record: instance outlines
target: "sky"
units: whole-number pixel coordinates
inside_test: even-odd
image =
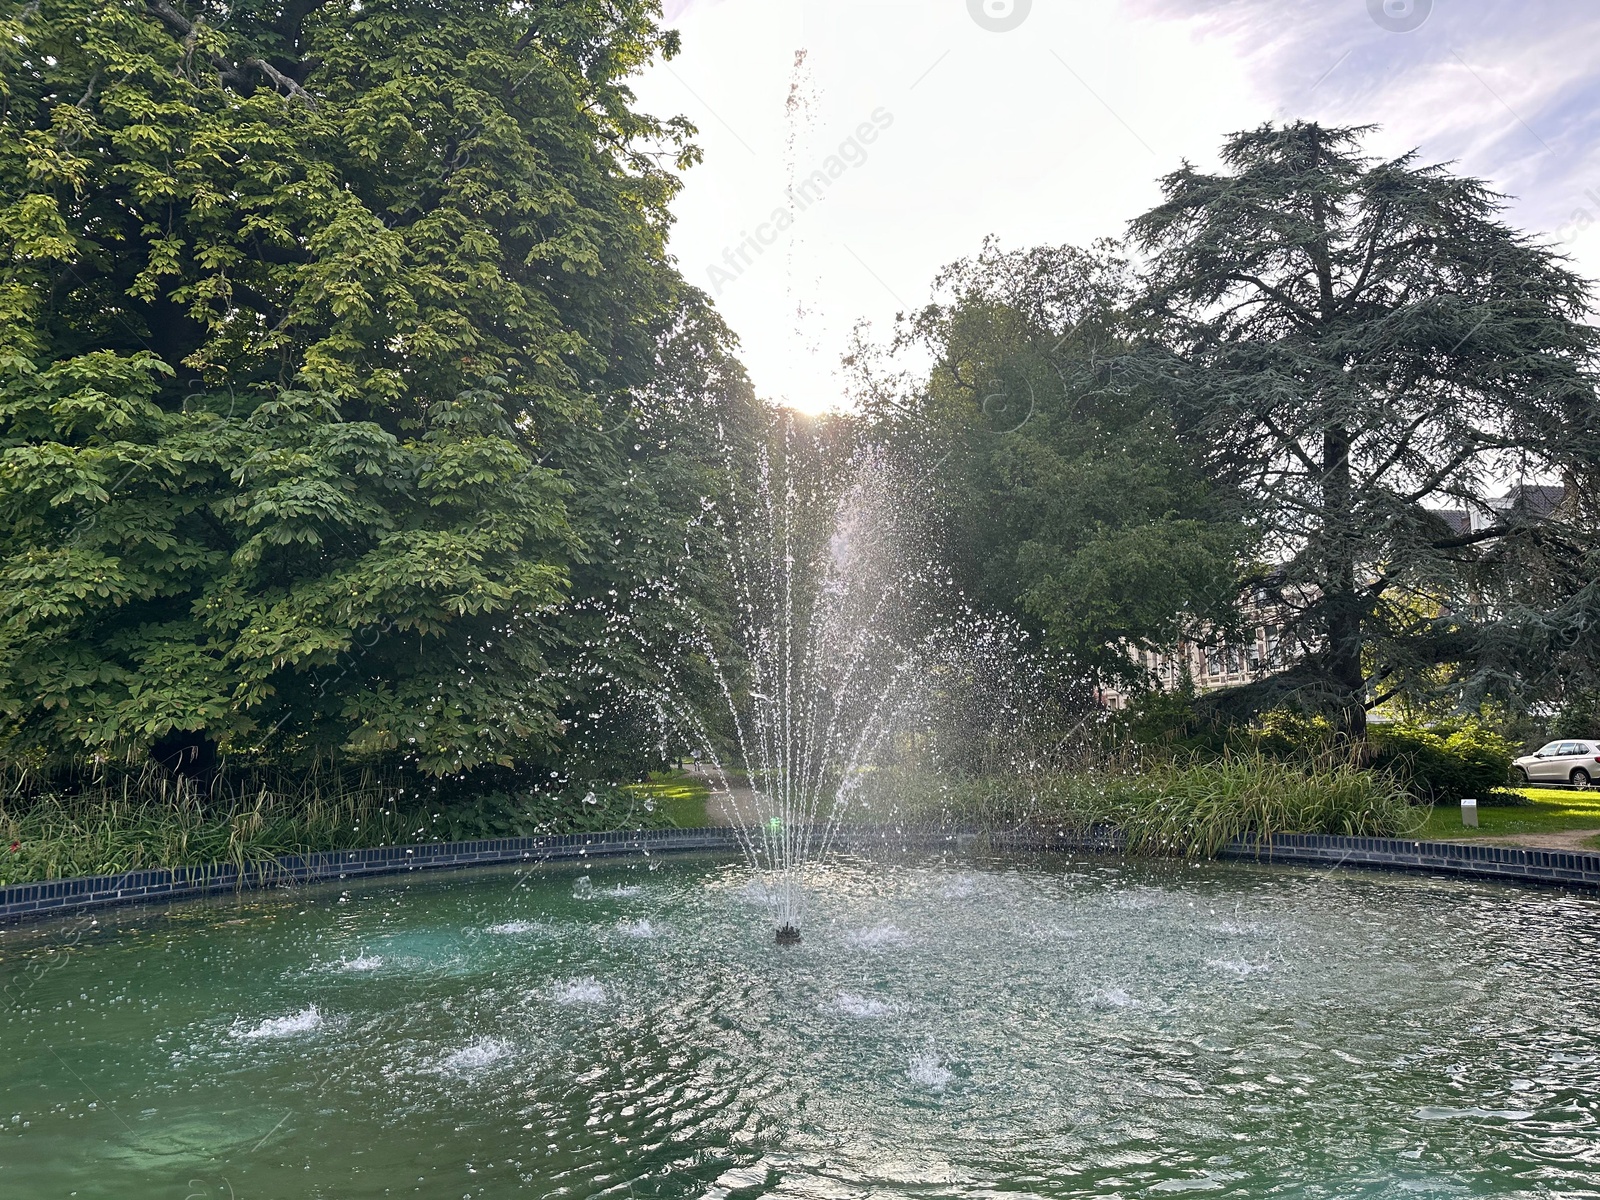
[[[667,22],[681,31],[683,54],[650,68],[634,85],[642,108],[662,116],[685,115],[697,125],[705,161],[687,171],[670,247],[686,277],[709,293],[741,341],[741,356],[763,396],[815,412],[845,402],[838,362],[859,322],[880,342],[891,334],[896,316],[927,302],[935,273],[995,236],[1004,249],[1115,236],[1159,198],[1158,180],[1186,160],[1210,168],[1226,134],[1271,120],[1377,125],[1368,150],[1385,157],[1416,149],[1427,162],[1450,162],[1510,195],[1507,219],[1570,255],[1581,274],[1600,278],[1600,4],[1590,0],[665,0]]]

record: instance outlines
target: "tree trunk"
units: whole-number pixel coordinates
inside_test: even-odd
[[[1362,643],[1361,600],[1357,592],[1356,566],[1359,537],[1352,525],[1353,488],[1350,455],[1353,439],[1350,430],[1325,408],[1323,459],[1323,529],[1326,572],[1327,652],[1329,675],[1335,691],[1337,729],[1355,745],[1364,745],[1366,732],[1365,682],[1361,659]],[[1316,275],[1319,297],[1318,317],[1323,326],[1330,327],[1338,308],[1328,231],[1328,205],[1320,194],[1313,196],[1313,218],[1318,234],[1308,247]],[[1321,141],[1313,144],[1311,157],[1316,166],[1322,163]],[[1337,404],[1337,396],[1323,399],[1331,407]]]
[[[1324,431],[1323,533],[1326,540],[1326,567],[1327,656],[1330,678],[1336,690],[1338,730],[1356,744],[1365,741],[1366,729],[1365,682],[1362,661],[1362,615],[1356,575],[1356,536],[1350,524],[1352,493],[1349,454],[1352,440],[1348,429],[1336,427]]]

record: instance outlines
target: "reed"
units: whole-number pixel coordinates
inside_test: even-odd
[[[704,821],[704,785],[681,786],[677,777],[655,777],[642,783],[577,785],[565,792],[524,788],[441,794],[428,783],[323,763],[296,774],[231,772],[201,784],[150,764],[129,768],[112,765],[67,778],[45,778],[25,769],[0,764],[0,885],[153,868],[236,866],[243,873],[267,871],[279,856],[429,842],[661,827],[688,817]]]
[[[1130,851],[1207,858],[1232,841],[1245,836],[1264,839],[1286,834],[1333,834],[1349,836],[1393,836],[1414,828],[1427,813],[1412,806],[1404,785],[1389,775],[1335,759],[1312,763],[1286,763],[1256,755],[1239,755],[1204,763],[1173,764],[1122,782],[1108,816],[1127,836]]]
[[[152,767],[139,771],[109,772],[52,788],[21,769],[0,771],[0,884],[89,875],[115,874],[146,868],[231,864],[243,871],[262,869],[279,855],[359,848],[428,840],[440,817],[419,802],[407,805],[397,786],[369,772],[353,777],[318,769],[296,778],[255,778],[205,785]]]
[[[1130,762],[1108,763],[1104,769],[1051,772],[952,780],[912,773],[887,774],[870,782],[859,818],[914,826],[963,826],[991,830],[1048,828],[1084,831],[1093,828],[1116,829],[1125,835],[1130,853],[1208,857],[1236,838],[1316,833],[1389,837],[1414,831],[1426,818],[1428,809],[1413,807],[1403,784],[1385,772],[1369,770],[1331,754],[1312,761],[1282,762],[1257,754],[1237,754],[1214,760],[1162,764],[1142,769]]]

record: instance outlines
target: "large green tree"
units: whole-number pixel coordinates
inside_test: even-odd
[[[1360,152],[1365,130],[1296,123],[1235,134],[1223,147],[1220,173],[1185,166],[1162,181],[1164,202],[1132,223],[1133,238],[1148,258],[1141,312],[1161,348],[1147,377],[1171,399],[1187,442],[1202,454],[1219,495],[1235,497],[1267,548],[1259,587],[1277,600],[1303,653],[1291,669],[1252,690],[1260,704],[1285,698],[1337,713],[1346,732],[1361,735],[1368,709],[1398,694],[1444,694],[1468,705],[1493,692],[1524,700],[1583,657],[1594,663],[1593,630],[1600,608],[1593,502],[1600,445],[1590,289],[1551,249],[1502,222],[1502,198],[1481,182],[1407,156],[1381,161]],[[1563,503],[1497,503],[1513,484],[1565,485]]]
[[[1151,681],[1134,652],[1165,649],[1203,625],[1225,626],[1246,538],[1243,525],[1223,514],[1192,453],[1180,442],[1161,394],[1118,370],[1118,361],[1132,350],[1126,313],[1132,282],[1128,265],[1114,245],[1041,247],[1007,252],[989,242],[977,256],[950,265],[934,283],[935,300],[903,322],[898,343],[933,365],[897,378],[863,352],[855,357],[864,409],[915,453],[943,517],[950,560],[961,587],[988,607],[1016,616],[1074,659],[1084,676],[1135,688]]]
[[[680,452],[681,435],[707,424],[696,405],[748,400],[725,330],[665,259],[666,206],[692,153],[687,126],[638,114],[625,80],[654,55],[676,51],[650,0],[472,0],[443,7],[411,0],[35,0],[10,7],[0,59],[0,233],[6,248],[0,312],[0,749],[13,755],[122,755],[184,737],[238,754],[397,756],[437,773],[549,754],[570,696],[550,668],[583,629],[561,625],[562,604],[668,562],[676,515],[691,509],[705,466]]]

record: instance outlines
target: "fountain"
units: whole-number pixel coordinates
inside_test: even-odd
[[[801,941],[805,871],[836,843],[853,798],[882,748],[917,717],[930,682],[956,639],[937,602],[950,594],[926,550],[927,530],[919,527],[904,475],[880,449],[829,447],[809,422],[781,413],[747,476],[729,466],[728,477],[746,486],[708,508],[704,517],[731,599],[733,643],[721,646],[687,603],[680,608],[685,633],[673,653],[692,653],[711,665],[720,712],[711,713],[673,684],[672,663],[660,663],[659,685],[630,688],[630,698],[647,702],[671,737],[689,746],[714,784],[773,905],[776,944],[793,945]],[[619,635],[632,628],[620,611],[612,629]]]
[[[967,840],[872,857],[836,853],[876,785],[897,761],[995,774],[1036,764],[1028,717],[1053,732],[1098,710],[1038,703],[1073,673],[1028,648],[1017,628],[973,614],[933,555],[922,471],[883,449],[828,441],[835,430],[778,414],[763,445],[725,450],[728,493],[709,498],[685,540],[684,577],[657,578],[586,611],[599,635],[573,695],[648,716],[662,751],[692,751],[725,800],[743,855],[684,843],[674,855],[627,853],[266,889],[0,929],[0,1195],[105,1197],[384,1196],[540,1197],[1149,1196],[1203,1190],[1234,1196],[1600,1195],[1596,1106],[1600,1082],[1596,897],[1447,878],[1064,853],[1003,856]],[[813,103],[801,53],[789,99],[791,180],[813,160],[797,139]],[[771,907],[777,947],[807,948],[780,956],[747,932],[752,900]],[[719,588],[729,611],[710,620],[700,608]],[[645,669],[621,676],[619,642]]]
[[[893,758],[918,757],[922,767],[940,765],[931,747],[951,743],[1011,746],[1009,760],[981,762],[966,754],[963,768],[1005,772],[1038,764],[1031,726],[1084,727],[1100,709],[1069,663],[1039,651],[1015,624],[967,605],[938,558],[927,472],[880,446],[854,444],[835,426],[779,411],[752,453],[723,446],[728,494],[707,500],[684,547],[682,574],[715,572],[728,598],[722,635],[704,616],[693,588],[678,578],[653,580],[644,591],[619,596],[606,612],[605,635],[580,671],[600,677],[613,709],[647,710],[661,747],[685,748],[709,783],[771,903],[777,945],[801,942],[807,870],[838,845],[847,820],[862,814],[865,785]],[[633,614],[665,601],[676,639],[665,648]],[[605,667],[619,641],[628,644],[627,660],[649,663],[641,678],[619,679]],[[713,682],[696,690],[681,683],[684,662],[704,663]],[[1071,693],[1065,714],[1057,701]]]

